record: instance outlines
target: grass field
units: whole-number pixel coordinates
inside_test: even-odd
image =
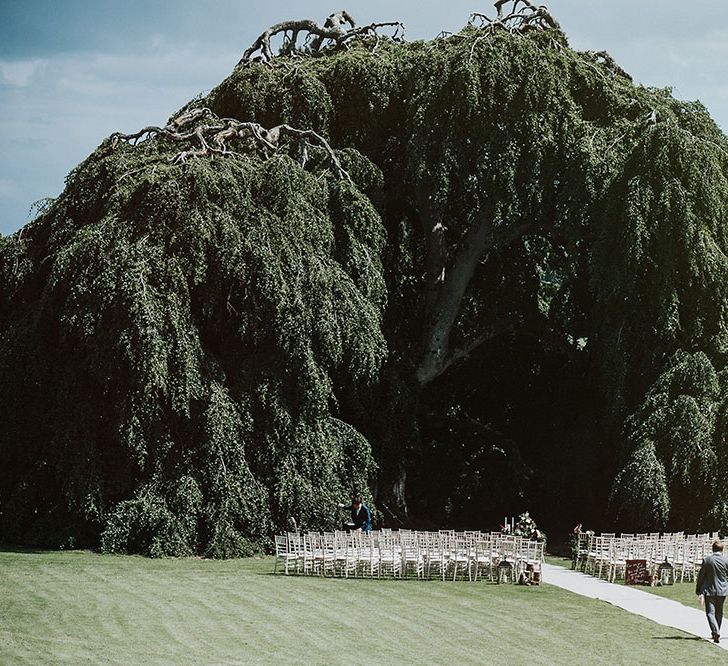
[[[656,587],[639,587],[640,590],[677,601],[687,606],[695,608],[700,608],[697,604],[697,598],[695,594],[695,582],[682,582],[670,586]],[[571,560],[566,558],[554,556],[547,556],[546,559],[549,563],[568,568],[571,568]]]
[[[685,582],[683,583],[677,583],[671,586],[658,587],[652,588],[647,588],[648,592],[672,599],[690,607],[696,608],[700,608],[697,603],[697,597],[695,593],[695,582]]]
[[[272,576],[272,558],[228,561],[184,560],[154,560],[76,552],[36,552],[0,551],[0,664],[104,663],[123,664],[229,664],[233,663],[376,664],[663,664],[695,663],[722,656],[712,645],[611,607],[549,586],[527,587],[431,581],[351,580]]]

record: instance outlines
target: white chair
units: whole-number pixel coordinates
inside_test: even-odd
[[[353,535],[345,532],[336,532],[336,556],[335,571],[341,576],[347,578],[351,575],[356,576],[358,567],[359,555]]]
[[[629,549],[628,539],[621,538],[617,539],[616,538],[609,541],[609,556],[607,564],[607,581],[614,582],[619,577],[626,577],[626,561],[628,557],[628,547]]]
[[[432,578],[433,566],[440,577],[444,580],[447,567],[447,556],[444,549],[444,544],[440,534],[430,532],[424,537],[424,541],[426,548],[425,560],[426,574],[427,578]]]
[[[483,537],[475,540],[474,549],[473,563],[472,567],[473,571],[473,579],[476,583],[480,575],[487,575],[488,580],[493,580],[494,563],[493,550],[493,542],[490,537]]]
[[[424,575],[424,567],[425,559],[420,547],[419,538],[419,534],[406,531],[400,530],[401,566],[402,576],[406,577],[411,574],[415,575],[417,579],[421,579]]]
[[[378,553],[379,557],[378,572],[378,576],[389,575],[397,578],[401,576],[402,566],[402,556],[399,547],[398,540],[391,531],[381,531],[378,538]]]
[[[379,575],[379,557],[378,546],[376,541],[377,537],[374,533],[367,533],[357,532],[352,534],[357,543],[359,554],[358,561],[357,574],[371,578]]]
[[[471,567],[474,556],[471,551],[470,540],[458,537],[449,537],[449,551],[448,566],[452,571],[452,580],[455,581],[460,573],[463,580],[467,572],[468,579],[472,581],[472,572]]]
[[[305,545],[303,536],[299,533],[287,532],[287,543],[288,551],[291,555],[295,564],[295,573],[300,573],[304,571],[305,555]]]
[[[289,550],[289,543],[286,535],[281,535],[279,536],[275,536],[275,543],[276,555],[274,569],[274,574],[277,573],[277,567],[280,560],[283,564],[284,568],[284,574],[289,575],[289,568],[291,563],[295,565],[297,558],[296,553]]]

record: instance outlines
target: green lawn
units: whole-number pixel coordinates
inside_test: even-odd
[[[669,598],[691,607],[698,608],[694,582],[682,582],[670,586],[658,587],[639,587],[638,589],[650,593]],[[563,557],[547,555],[545,561],[555,565],[571,568],[571,560]]]
[[[556,555],[552,555],[547,553],[545,555],[545,559],[547,563],[567,568],[571,568],[572,560],[566,557]]]
[[[539,587],[499,586],[485,583],[351,580],[272,576],[273,559],[214,561],[194,559],[151,560],[135,557],[103,556],[85,552],[40,553],[0,551],[0,664],[74,663],[159,664],[245,663],[362,664],[402,663],[431,664],[664,664],[695,663],[721,656],[713,646],[617,609],[546,585]]]
[[[677,583],[671,586],[667,586],[650,588],[645,588],[646,591],[654,594],[672,599],[690,607],[699,608],[697,601],[697,597],[695,593],[695,582],[685,582],[683,583]]]

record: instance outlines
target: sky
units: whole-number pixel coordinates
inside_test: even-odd
[[[333,11],[342,9],[343,0],[196,0],[0,0],[0,234],[12,234],[28,221],[31,204],[40,199],[59,195],[67,173],[114,131],[132,132],[147,124],[164,124],[168,117],[192,97],[213,87],[231,72],[243,52],[267,26],[289,18],[313,18],[320,22]],[[572,47],[581,50],[607,50],[638,84],[671,88],[677,98],[702,101],[723,130],[728,132],[728,0],[543,0],[564,28]],[[433,38],[442,30],[459,31],[473,11],[492,13],[492,0],[350,0],[345,6],[360,24],[378,20],[403,20],[409,40]]]

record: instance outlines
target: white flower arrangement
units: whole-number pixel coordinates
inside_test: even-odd
[[[520,515],[514,524],[509,524],[507,520],[505,526],[501,525],[501,533],[511,535],[518,536],[538,541],[546,541],[546,534],[537,528],[535,521],[530,516],[529,512],[527,511]]]

